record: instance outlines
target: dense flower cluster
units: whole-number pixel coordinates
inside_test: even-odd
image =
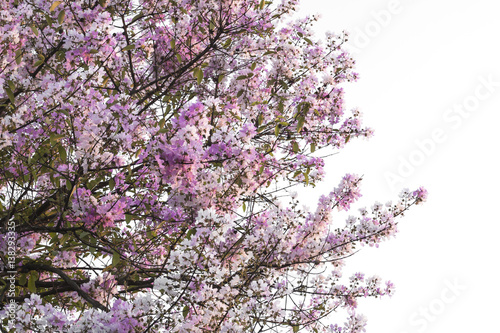
[[[357,80],[353,59],[342,48],[346,35],[328,34],[323,41],[315,39],[311,27],[316,18],[292,19],[298,0],[163,0],[147,1],[96,0],[90,1],[0,0],[0,246],[3,254],[8,246],[7,223],[15,223],[17,243],[15,297],[0,296],[1,328],[26,332],[258,332],[277,329],[318,332],[363,332],[366,320],[355,312],[358,298],[393,294],[392,283],[358,273],[347,281],[342,278],[343,260],[354,252],[357,244],[374,246],[397,233],[396,217],[427,198],[426,190],[404,191],[396,204],[375,204],[370,213],[364,208],[358,217],[350,216],[344,226],[334,215],[338,209],[348,211],[360,195],[360,176],[346,175],[332,192],[321,197],[314,211],[300,209],[294,195],[289,205],[282,200],[293,186],[313,186],[324,178],[322,152],[343,148],[352,138],[372,136],[372,130],[362,127],[359,110],[345,111],[342,83]],[[325,318],[342,308],[349,312],[345,325],[328,325]],[[9,321],[7,304],[12,299],[19,303],[15,318]],[[4,254],[0,258],[7,267],[8,259]]]

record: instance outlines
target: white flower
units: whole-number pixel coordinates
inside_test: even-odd
[[[231,281],[231,286],[233,286],[233,287],[239,283],[240,279],[238,275],[236,275]]]
[[[169,279],[165,278],[160,277],[160,278],[155,279],[153,289],[160,290],[167,290],[166,284],[168,280]]]

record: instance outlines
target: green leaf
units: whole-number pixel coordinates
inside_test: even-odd
[[[173,38],[170,42],[170,45],[172,49],[175,49],[175,41]]]
[[[192,235],[196,234],[196,230],[193,228],[194,229],[189,229],[189,230],[186,235],[186,237],[189,241],[191,239]]]
[[[34,64],[35,67],[38,67],[44,63],[44,62],[43,58],[42,60],[39,60],[36,62]]]
[[[142,12],[133,17],[132,21],[129,23],[132,23],[136,21],[144,16],[144,15]]]
[[[109,187],[112,192],[115,187],[115,182],[113,178],[112,177],[109,181]]]
[[[26,274],[21,274],[19,278],[19,284],[23,286],[25,285],[27,281],[27,277]]]
[[[196,75],[197,77],[197,83],[200,84],[201,84],[202,81],[204,76],[203,73],[204,72],[200,69],[199,68]]]
[[[259,9],[262,10],[263,9],[265,4],[265,0],[261,0],[260,4],[259,5]]]
[[[316,144],[315,143],[311,143],[310,147],[311,153],[314,153],[316,149]]]
[[[9,88],[11,87],[6,87],[5,90],[8,96],[8,97],[12,104],[16,103],[15,102],[15,98],[13,93],[11,89]]]
[[[183,311],[183,317],[186,318],[189,313],[189,308],[186,304],[186,306],[184,306]]]
[[[293,327],[293,332],[295,333],[299,331],[299,325],[295,325],[291,326]]]
[[[10,80],[7,81],[9,88],[12,90],[10,91],[15,91],[15,87],[16,88],[14,83]]]
[[[55,145],[65,136],[61,134],[56,134],[54,133],[50,135],[50,142],[53,147]]]
[[[224,77],[224,74],[220,74],[218,77],[218,83],[221,83]]]
[[[34,25],[32,25],[30,26],[32,31],[35,35],[36,36],[40,35],[39,34],[39,32],[36,26]]]
[[[305,122],[305,118],[301,116],[301,117],[298,118],[297,128],[297,132],[300,132],[301,131],[303,127]]]
[[[62,162],[66,162],[67,156],[66,150],[65,149],[62,145],[58,145],[59,156]]]
[[[257,64],[255,62],[253,63],[252,64],[250,68],[252,71],[255,70]]]
[[[350,139],[350,135],[348,135],[345,139],[345,143],[347,143]]]
[[[44,14],[46,21],[49,26],[51,26],[53,22],[52,18],[48,15],[46,14]]]
[[[304,40],[310,45],[313,45],[313,43],[309,38],[305,37],[304,36]]]
[[[243,212],[246,212],[246,205],[244,201],[242,206]]]
[[[91,54],[95,54],[98,53],[98,50],[96,49],[92,49],[89,51]]]
[[[60,11],[58,15],[58,23],[61,24],[62,24],[63,20],[64,22],[65,15],[65,11],[64,9]]]
[[[306,115],[307,115],[308,111],[309,113],[310,107],[310,103],[304,102],[303,107],[303,114]]]
[[[133,215],[129,214],[125,214],[125,219],[127,224],[130,223],[131,219],[132,221]]]
[[[135,49],[135,45],[133,44],[129,44],[131,45],[128,45],[122,49],[122,51],[126,51],[130,50]]]
[[[293,142],[292,146],[293,150],[294,153],[298,153],[299,151],[299,146],[297,142]]]
[[[180,54],[179,55],[177,52],[176,57],[179,63],[183,62],[182,61],[182,58]]]
[[[57,52],[56,53],[56,59],[61,62],[64,62],[66,58],[65,53],[66,52],[61,50]]]
[[[88,235],[89,235],[89,232],[85,231],[80,231],[82,230],[78,231],[77,230],[78,237],[82,239]]]
[[[245,75],[241,75],[237,77],[236,80],[242,80],[247,78],[247,76]]]
[[[114,251],[113,253],[112,264],[114,266],[116,266],[120,261],[120,254],[118,252]]]
[[[61,1],[55,1],[51,6],[49,10],[51,11],[49,12],[53,12],[57,7],[58,6],[63,2]]]
[[[274,130],[275,136],[279,136],[280,129],[278,124],[277,126],[276,124],[275,128],[275,132]]]
[[[150,230],[149,229],[146,233],[148,239],[152,239],[156,237],[156,231]]]
[[[295,178],[303,172],[299,170],[295,172],[293,176],[293,178]]]
[[[282,101],[281,100],[278,104],[278,110],[282,113],[284,110],[284,105]]]
[[[38,277],[37,278],[37,273],[33,271],[33,272],[30,273],[30,276],[28,282],[28,288],[31,293],[36,293],[36,284],[35,284]]]
[[[233,245],[232,247],[235,248],[239,247],[242,244],[246,237],[245,233],[244,235],[239,238]]]
[[[22,50],[18,50],[15,52],[16,58],[16,64],[20,65],[19,64],[21,63],[22,59]]]
[[[242,90],[239,90],[237,94],[237,97],[240,97],[244,92],[243,88]]]
[[[68,239],[69,239],[70,235],[71,234],[67,233],[65,234],[64,234],[62,238],[59,241],[60,244],[63,245],[65,244]]]
[[[257,118],[257,123],[259,127],[263,122],[263,115],[261,112]]]

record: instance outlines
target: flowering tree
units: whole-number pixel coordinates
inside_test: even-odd
[[[323,160],[317,152],[343,148],[351,138],[371,136],[371,130],[361,126],[357,110],[345,115],[341,83],[356,80],[351,57],[341,49],[347,36],[329,34],[323,42],[315,39],[310,29],[315,17],[292,20],[297,0],[270,1],[250,0],[62,0],[0,0],[0,224],[4,284],[0,295],[3,333],[15,329],[25,332],[262,332],[267,331],[362,332],[365,319],[355,313],[356,298],[392,294],[392,285],[359,273],[344,282],[340,276],[344,258],[352,254],[356,244],[376,245],[396,233],[396,217],[426,198],[426,190],[404,191],[396,204],[376,205],[343,223],[333,219],[334,210],[347,210],[360,195],[358,175],[346,175],[332,192],[321,197],[315,211],[302,211],[290,189],[295,185],[313,186],[324,177]],[[347,308],[348,321],[342,326],[326,324],[328,315]],[[8,271],[15,272],[15,279],[8,280]]]

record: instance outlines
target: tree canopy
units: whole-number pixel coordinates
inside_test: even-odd
[[[311,29],[316,17],[294,18],[298,1],[232,0],[63,0],[0,0],[0,243],[4,267],[1,297],[2,331],[47,332],[260,332],[272,331],[361,332],[366,322],[356,311],[357,297],[391,295],[393,284],[359,273],[343,281],[342,269],[345,258],[354,253],[356,244],[376,245],[397,232],[397,217],[426,198],[426,190],[403,191],[396,203],[380,204],[340,222],[334,211],[347,210],[360,196],[360,176],[349,174],[320,199],[315,210],[303,210],[293,192],[304,186],[313,186],[324,178],[324,154],[343,148],[351,139],[371,136],[372,131],[361,124],[359,110],[345,111],[342,84],[357,79],[352,58],[343,48],[347,34],[329,34],[323,39],[316,38]],[[331,324],[331,313],[346,309],[348,321],[341,325]],[[20,307],[14,315],[8,310],[14,302]],[[8,280],[10,270],[16,279]]]

